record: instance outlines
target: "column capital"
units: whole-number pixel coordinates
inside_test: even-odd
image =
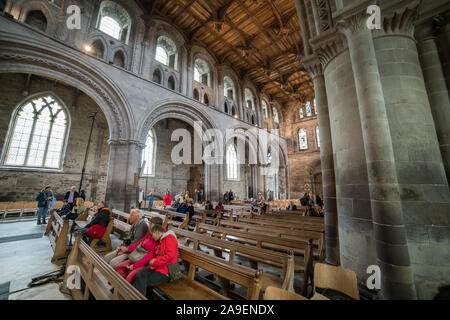
[[[416,26],[415,31],[415,36],[418,41],[425,41],[431,39],[435,39],[443,26],[444,22],[444,18],[441,16],[436,16]],[[449,26],[450,28],[450,23]]]
[[[301,61],[307,71],[310,75],[312,79],[314,79],[319,76],[322,76],[323,74],[322,64],[317,54],[307,56],[301,59]]]
[[[375,0],[368,0],[361,2],[347,8],[343,11],[339,11],[335,13],[334,19],[336,22],[336,26],[338,30],[347,36],[368,30],[366,24],[368,16],[367,12],[367,8],[372,5],[377,5],[379,1]]]
[[[395,36],[401,35],[409,37],[414,39],[414,35],[415,25],[418,19],[419,15],[419,10],[420,0],[415,0],[400,8],[390,8],[385,10],[389,10],[389,14],[383,17],[382,22],[382,30],[374,30],[374,37],[397,35]]]
[[[347,43],[344,37],[335,27],[324,32],[319,36],[310,41],[312,47],[315,53],[319,59],[322,65],[322,70],[326,70],[325,69],[329,62],[333,59],[339,54],[347,49]]]

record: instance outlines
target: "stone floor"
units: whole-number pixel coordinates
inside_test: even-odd
[[[46,225],[36,225],[35,221],[4,223],[0,224],[0,240],[11,237],[42,234],[42,237],[26,240],[3,242],[0,246],[0,284],[10,282],[9,300],[71,300],[70,296],[64,295],[58,291],[58,284],[52,283],[32,288],[26,287],[33,277],[39,276],[46,273],[58,270],[61,268],[51,263],[52,251],[48,238],[43,235]]]

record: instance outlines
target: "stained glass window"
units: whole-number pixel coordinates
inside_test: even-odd
[[[312,116],[312,112],[311,103],[309,100],[306,104],[306,115],[309,116],[307,117]]]
[[[304,129],[300,129],[298,134],[299,136],[299,146],[300,150],[306,150],[308,149],[307,134],[305,130]]]
[[[152,130],[150,130],[148,135],[145,146],[146,145],[143,151],[142,157],[143,169],[143,175],[148,176],[150,176],[154,174],[154,156],[155,142],[154,135]]]

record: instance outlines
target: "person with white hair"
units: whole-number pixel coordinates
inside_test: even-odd
[[[76,203],[76,199],[79,197],[76,186],[72,186],[70,190],[66,193],[64,198],[63,200],[67,201],[70,206],[71,211],[72,210]]]
[[[115,250],[105,255],[104,259],[114,268],[121,263],[128,259],[128,254],[121,249],[121,248],[129,246],[134,244],[140,241],[144,237],[147,232],[149,227],[147,222],[144,218],[143,214],[139,209],[135,209],[131,211],[129,218],[129,223],[131,224],[131,228],[129,232],[127,237],[123,240],[122,245]]]

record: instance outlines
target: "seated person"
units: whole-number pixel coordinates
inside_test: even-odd
[[[290,203],[290,204],[287,209],[289,211],[297,211],[297,207],[296,206],[293,202],[292,200]]]
[[[101,239],[106,231],[106,228],[109,223],[111,217],[111,213],[109,209],[105,207],[103,203],[98,205],[98,212],[93,220],[83,228],[78,228],[74,232],[81,233],[84,241],[89,244],[88,236],[92,238]]]
[[[188,207],[187,204],[187,200],[184,200],[182,204],[181,203],[180,207],[175,211],[181,213],[186,213],[187,207]]]
[[[180,199],[181,198],[176,198],[176,200],[171,206],[171,208],[173,208],[177,209],[181,206]]]
[[[258,205],[255,199],[252,198],[251,201],[250,205],[251,211],[256,212],[258,211],[257,206],[258,208]]]
[[[152,236],[151,230],[152,230],[154,226],[159,225],[162,229],[162,219],[156,217],[151,219],[150,225],[146,233],[142,239],[131,245],[127,247],[123,246],[119,248],[120,252],[127,254],[127,259],[116,266],[115,270],[131,284],[134,284],[136,277],[137,273],[148,265],[149,261],[154,257],[154,250],[156,242]]]
[[[265,214],[267,209],[267,205],[263,199],[260,203],[259,207],[261,208],[261,214]]]
[[[149,226],[140,210],[135,209],[131,211],[130,215],[128,220],[131,225],[131,228],[127,236],[123,241],[121,245],[115,250],[105,255],[104,259],[114,268],[119,264],[127,260],[128,256],[127,251],[125,251],[126,247],[134,244],[141,240],[149,230]],[[162,218],[155,217],[150,220],[150,225],[156,221],[160,221],[162,225]]]
[[[195,212],[194,211],[193,201],[192,200],[188,202],[188,205],[185,213],[189,215],[189,219],[190,221]]]
[[[62,208],[57,210],[58,215],[62,217],[66,216],[67,214],[71,213],[72,210],[72,206],[71,206],[66,199],[65,201],[64,199]]]
[[[152,259],[149,261],[148,266],[142,269],[138,272],[136,277],[135,288],[144,295],[146,295],[147,287],[153,287],[170,281],[168,265],[178,263],[178,241],[173,231],[165,232],[161,225],[156,225],[152,227],[151,232],[152,236],[156,243]]]
[[[212,207],[211,201],[208,200],[206,203],[205,208],[205,210],[213,210],[213,205]]]
[[[314,216],[319,217],[320,215],[316,212],[311,203],[308,203],[307,206],[307,208],[304,214],[304,216]]]
[[[72,211],[66,215],[65,215],[63,219],[66,220],[74,220],[81,214],[83,214],[86,209],[83,198],[80,197],[76,199],[76,201],[77,205],[73,207]]]

